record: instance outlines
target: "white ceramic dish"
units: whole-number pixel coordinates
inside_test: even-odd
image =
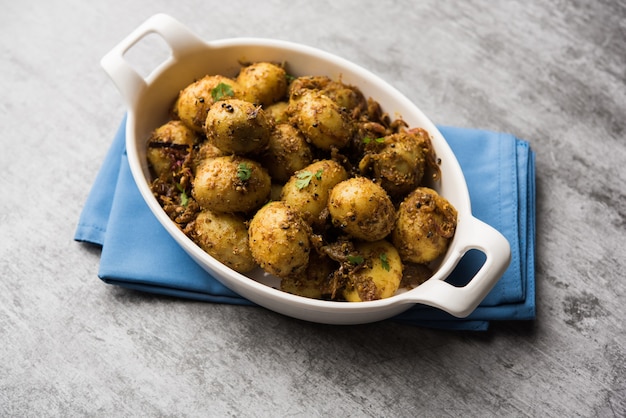
[[[102,59],[102,66],[117,86],[128,106],[126,133],[128,157],[133,176],[144,199],[155,216],[182,248],[202,267],[229,288],[252,301],[271,310],[293,317],[314,322],[337,324],[365,323],[389,318],[419,304],[434,306],[458,317],[468,316],[489,292],[508,266],[510,259],[509,242],[493,228],[472,216],[469,195],[463,174],[455,157],[444,138],[429,119],[401,93],[372,73],[346,60],[310,47],[282,41],[252,38],[238,38],[206,42],[200,39],[186,27],[168,15],[158,14],[148,19]],[[412,127],[422,127],[431,133],[436,154],[441,160],[442,180],[434,187],[455,206],[458,212],[458,223],[455,235],[446,254],[431,278],[419,287],[383,300],[352,303],[316,300],[292,295],[273,288],[278,280],[258,270],[250,275],[242,275],[228,268],[204,252],[179,230],[160,207],[149,188],[150,176],[146,160],[146,139],[152,130],[167,120],[172,103],[181,88],[206,74],[236,75],[242,61],[267,61],[286,62],[291,75],[325,75],[358,86],[364,94],[377,100],[389,115],[400,115]],[[171,49],[171,55],[145,78],[139,75],[125,58],[125,54],[138,42],[149,34],[156,34],[164,39]],[[469,249],[478,249],[486,255],[485,264],[464,287],[456,287],[444,281]]]

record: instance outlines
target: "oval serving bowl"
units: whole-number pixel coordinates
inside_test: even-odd
[[[466,317],[477,307],[507,268],[510,260],[509,242],[495,229],[472,216],[469,194],[461,168],[445,139],[430,120],[410,101],[393,87],[372,73],[344,59],[310,47],[283,41],[253,38],[236,38],[205,42],[178,21],[167,15],[157,13],[131,33],[102,59],[101,64],[116,85],[127,104],[126,146],[131,171],[140,192],[153,214],[184,251],[210,274],[233,291],[263,307],[298,319],[331,324],[354,324],[372,322],[392,317],[420,303],[441,309],[457,317]],[[280,280],[258,269],[246,275],[235,272],[204,252],[173,223],[162,209],[150,190],[150,174],[146,157],[146,141],[151,131],[168,120],[172,104],[181,89],[206,74],[221,74],[234,77],[240,69],[240,63],[256,61],[285,62],[291,75],[324,75],[357,86],[366,97],[371,97],[380,103],[382,109],[394,117],[402,117],[410,127],[422,127],[431,134],[434,149],[441,162],[441,180],[432,186],[458,210],[458,223],[454,238],[431,278],[418,287],[381,300],[362,302],[341,302],[312,299],[287,293],[277,289]],[[171,55],[145,78],[138,74],[125,58],[125,54],[138,42],[151,33],[160,36],[171,49]],[[478,272],[461,288],[444,281],[469,249],[477,249],[485,254],[486,261]]]

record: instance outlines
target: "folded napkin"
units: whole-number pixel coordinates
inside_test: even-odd
[[[440,126],[440,130],[457,156],[467,181],[474,215],[500,231],[511,243],[512,257],[511,264],[494,288],[475,311],[466,318],[460,319],[432,307],[417,305],[391,320],[426,327],[459,330],[485,330],[492,320],[530,320],[535,318],[535,280],[534,273],[535,221],[535,183],[534,154],[528,143],[511,135],[487,131]],[[133,180],[125,153],[125,117],[116,134],[83,208],[75,234],[75,240],[103,246],[98,276],[106,283],[148,292],[209,302],[249,305],[254,304],[225,287],[194,262],[169,235],[152,214],[142,198]],[[477,270],[484,261],[484,255],[472,250],[461,261],[449,280],[459,280]]]

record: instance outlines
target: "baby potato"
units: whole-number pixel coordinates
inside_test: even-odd
[[[237,83],[243,88],[246,93],[245,98],[255,104],[266,107],[285,98],[287,91],[287,76],[283,67],[269,62],[257,62],[242,68],[236,79]]]
[[[188,127],[202,133],[209,109],[213,103],[221,99],[229,97],[241,97],[242,91],[235,80],[221,75],[207,75],[184,88],[179,94],[174,105],[174,112]]]
[[[193,237],[194,241],[205,251],[219,261],[236,271],[243,273],[250,271],[257,266],[249,247],[248,240],[248,231],[243,218],[234,214],[224,213],[220,213],[208,210],[203,210],[198,215],[194,224]]]
[[[392,234],[392,241],[400,253],[402,260],[415,263],[428,263],[436,259],[447,250],[449,243],[455,232],[457,219],[457,211],[448,201],[434,190],[426,187],[419,187],[409,194],[400,205],[396,224]]]
[[[398,289],[402,280],[403,268],[400,256],[396,248],[386,240],[380,240],[375,242],[360,242],[356,243],[355,248],[359,256],[363,257],[362,268],[357,268],[350,272],[348,282],[343,292],[343,296],[347,301],[354,302],[376,300],[390,297],[394,295]]]
[[[300,276],[289,277],[281,280],[281,290],[293,294],[306,297],[320,299],[325,297],[324,291],[327,287],[327,283],[329,278],[337,268],[337,263],[327,257],[320,257],[316,251],[311,251],[310,254],[308,267],[305,272]]]
[[[335,81],[326,76],[306,76],[297,78],[289,85],[288,94],[290,99],[297,100],[303,95],[309,91],[319,91],[334,101],[340,108],[344,108],[350,111],[358,107],[363,108],[367,107],[367,102],[360,90],[356,87],[345,84],[340,81]]]
[[[338,163],[332,160],[322,160],[313,163],[298,171],[290,178],[284,186],[281,195],[281,200],[285,202],[288,206],[298,211],[303,218],[307,223],[312,224],[317,221],[320,215],[327,205],[330,190],[337,184],[347,179],[349,175],[344,168]]]
[[[393,230],[396,219],[395,208],[389,196],[383,188],[366,177],[353,177],[337,184],[330,192],[328,203],[328,209],[332,220],[332,224],[355,238],[367,241],[377,241],[383,239]]]
[[[257,162],[240,156],[231,155],[208,159],[204,161],[197,167],[192,190],[192,195],[201,208],[221,212],[249,212],[259,207],[267,201],[271,187],[271,179],[266,170]]]
[[[209,141],[221,150],[227,153],[246,154],[257,153],[265,149],[268,143],[273,124],[271,120],[260,107],[246,101],[238,99],[226,99],[214,103],[208,111],[205,122],[205,132]]]
[[[172,167],[176,161],[189,153],[193,146],[199,139],[197,133],[179,121],[169,121],[153,131],[148,141],[147,148],[147,158],[154,172],[157,176],[166,175],[172,171]]]
[[[263,165],[267,168],[273,180],[280,182],[285,182],[298,170],[302,169],[311,163],[313,158],[312,151],[300,131],[291,125],[283,123],[276,125],[269,138],[268,149],[262,160]]]
[[[367,107],[367,102],[361,91],[357,88],[338,81],[332,81],[321,91],[338,104],[340,108],[344,108],[351,111],[357,108],[364,109]]]
[[[429,135],[426,131],[420,130],[412,133],[406,132],[395,133],[376,140],[370,140],[366,146],[366,153],[359,163],[359,169],[363,175],[370,175],[393,197],[403,196],[415,189],[423,179],[426,166],[427,154],[426,143],[430,144],[429,138],[422,138],[422,134]]]
[[[286,101],[280,101],[264,108],[266,114],[272,118],[276,124],[285,123],[288,121],[287,109],[290,103]]]
[[[318,148],[325,150],[329,150],[333,147],[339,149],[344,147],[349,144],[353,134],[354,128],[347,112],[341,108],[332,99],[318,91],[305,91],[300,98],[291,102],[288,112],[291,116],[291,119],[310,142]]]
[[[228,154],[222,151],[211,143],[206,140],[202,142],[193,155],[192,168],[195,172],[198,166],[204,161],[211,158],[228,155]]]
[[[295,100],[299,99],[302,95],[309,91],[313,90],[317,90],[319,91],[325,89],[328,85],[332,83],[332,79],[326,76],[302,76],[296,78],[289,84],[288,91],[288,95],[290,100]]]
[[[252,254],[257,263],[267,272],[281,278],[300,277],[306,270],[308,265],[311,246],[308,227],[297,211],[290,208],[283,202],[274,201],[267,204],[258,210],[250,222],[249,229],[249,241]]]

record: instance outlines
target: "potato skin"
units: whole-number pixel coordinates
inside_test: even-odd
[[[392,241],[398,250],[403,261],[417,263],[428,263],[436,259],[447,250],[449,243],[455,232],[457,219],[457,211],[449,202],[434,190],[426,187],[419,187],[407,196],[400,205],[396,225],[392,233]]]
[[[293,101],[299,99],[303,95],[310,91],[322,91],[333,82],[331,78],[327,76],[303,76],[295,78],[289,85],[288,90],[289,99]]]
[[[349,111],[352,111],[358,108],[362,110],[366,108],[367,102],[361,91],[357,88],[338,81],[332,81],[323,88],[322,92],[336,102],[340,108],[344,108]]]
[[[333,100],[319,91],[306,91],[301,97],[290,105],[287,111],[291,116],[290,119],[313,145],[322,150],[330,150],[334,147],[339,149],[348,145],[353,135],[354,128],[346,112]]]
[[[250,212],[256,209],[266,202],[271,190],[271,179],[266,170],[258,162],[242,157],[232,155],[207,159],[198,166],[193,183],[192,195],[202,208],[220,212]],[[249,178],[245,180],[240,179],[242,168],[249,172]]]
[[[327,257],[322,257],[315,251],[311,251],[310,254],[308,267],[302,275],[285,278],[281,280],[281,290],[290,293],[301,296],[318,299],[323,299],[327,296],[324,291],[326,290],[329,278],[337,268],[337,263]]]
[[[352,302],[382,299],[393,296],[399,288],[402,279],[403,267],[400,256],[396,248],[392,244],[385,240],[381,240],[374,242],[360,242],[355,245],[356,252],[364,258],[363,268],[356,269],[350,273],[350,277],[349,282],[343,292],[345,300]]]
[[[253,103],[266,107],[279,101],[285,97],[287,92],[287,78],[286,71],[281,66],[268,62],[257,62],[242,68],[236,79],[237,82],[245,92],[245,99]]]
[[[269,116],[274,120],[275,124],[286,123],[288,122],[289,116],[287,115],[287,111],[289,104],[287,101],[280,101],[264,108],[265,112]]]
[[[221,83],[229,86],[233,93],[233,97],[241,97],[242,91],[234,79],[220,75],[208,75],[190,84],[180,91],[174,105],[174,114],[189,127],[198,132],[203,132],[204,126],[209,109],[215,101],[212,94],[213,90]]]
[[[229,155],[216,147],[211,143],[206,140],[200,144],[193,154],[193,168],[194,172],[196,171],[198,166],[200,165],[206,160],[217,157]]]
[[[333,225],[353,237],[364,241],[377,241],[387,237],[394,227],[396,219],[396,211],[390,198],[383,188],[366,177],[353,177],[339,183],[330,191],[328,206]]]
[[[288,206],[298,211],[305,221],[310,224],[316,222],[323,210],[327,207],[328,197],[331,189],[338,183],[347,179],[349,175],[344,168],[338,163],[332,160],[322,160],[313,163],[298,171],[289,179],[282,189],[281,198]],[[309,180],[303,187],[303,176],[308,176]]]
[[[257,266],[252,255],[248,242],[248,231],[243,218],[234,214],[224,213],[220,213],[208,210],[203,210],[197,216],[194,224],[193,239],[202,249],[219,261],[236,271],[243,273],[250,271]]]
[[[417,187],[423,179],[430,150],[430,141],[428,133],[423,130],[417,130],[413,132],[401,132],[385,136],[379,140],[371,140],[366,146],[366,153],[359,163],[359,169],[363,175],[370,175],[393,197],[400,197],[409,193]]]
[[[170,121],[154,130],[148,140],[147,151],[147,158],[153,170],[157,177],[169,174],[172,170],[172,166],[175,162],[176,155],[179,153],[187,154],[191,150],[193,145],[199,140],[197,133],[180,121]],[[184,146],[188,146],[187,151]]]
[[[276,201],[267,204],[258,210],[250,222],[249,231],[249,241],[252,254],[257,263],[267,272],[281,278],[298,277],[305,273],[308,265],[311,246],[309,235],[310,229],[296,211],[288,207],[284,202]]]
[[[317,91],[327,96],[337,104],[340,108],[344,108],[350,112],[358,108],[362,110],[367,107],[367,102],[361,91],[357,87],[345,84],[340,81],[336,81],[326,76],[303,76],[293,80],[289,86],[288,93],[290,99],[297,100],[303,95],[310,91]]]
[[[304,168],[312,162],[313,157],[312,150],[302,135],[296,128],[289,124],[282,123],[275,126],[269,138],[268,148],[262,159],[262,163],[268,170],[273,180],[279,182],[286,182],[295,172]]]
[[[246,101],[238,99],[227,99],[216,102],[210,107],[206,117],[204,128],[208,140],[223,152],[243,155],[244,154],[261,153],[267,146],[273,126],[273,122],[260,107]]]

